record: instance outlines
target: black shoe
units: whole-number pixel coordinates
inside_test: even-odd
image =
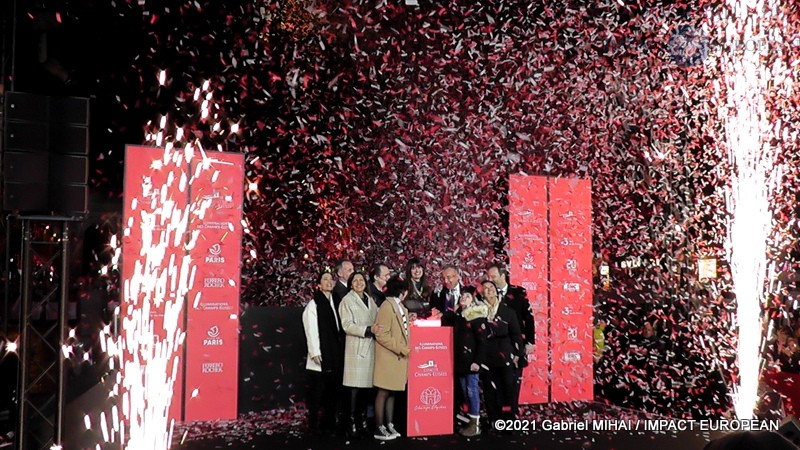
[[[358,434],[362,437],[366,437],[370,436],[369,427],[367,422],[364,418],[359,424],[357,428]]]
[[[359,437],[359,430],[357,429],[355,420],[351,417],[350,420],[347,426],[346,431],[346,436],[351,439],[354,439]]]

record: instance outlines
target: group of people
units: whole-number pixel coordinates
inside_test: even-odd
[[[516,418],[522,373],[533,350],[535,329],[531,309],[524,288],[508,284],[508,271],[502,264],[491,264],[478,288],[464,285],[457,265],[447,265],[441,269],[442,288],[434,290],[420,258],[411,258],[401,274],[393,274],[386,264],[375,264],[367,273],[356,271],[352,262],[345,259],[337,261],[334,274],[326,271],[319,274],[313,298],[304,308],[303,321],[307,342],[308,403],[308,428],[315,433],[344,431],[349,437],[369,435],[367,413],[370,406],[374,407],[374,424],[373,437],[379,440],[391,440],[401,436],[396,427],[395,414],[396,397],[406,389],[411,334],[414,320],[426,318],[440,319],[442,325],[454,328],[455,394],[456,409],[463,425],[458,432],[466,437],[480,434],[481,388],[489,422]]]
[[[777,331],[774,338],[768,342],[766,355],[768,364],[773,368],[783,372],[794,373],[800,373],[800,346],[797,344],[800,339],[800,327],[794,327],[783,325],[778,327]]]

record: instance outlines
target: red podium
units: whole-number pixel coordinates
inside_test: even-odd
[[[408,384],[407,435],[411,437],[453,434],[453,405],[454,394],[453,355],[453,328],[439,326],[439,321],[416,321],[410,334],[411,339],[410,346],[411,350],[409,362]]]

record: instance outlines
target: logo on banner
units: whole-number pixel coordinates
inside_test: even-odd
[[[447,371],[440,370],[437,363],[433,360],[428,360],[427,362],[418,365],[417,368],[422,370],[420,371],[415,371],[414,376],[415,378],[430,377],[444,377],[448,375]]]
[[[536,282],[531,282],[527,281],[522,283],[522,285],[526,290],[527,291],[537,291],[538,289],[538,283]]]
[[[520,234],[516,234],[516,239],[520,241],[526,240],[530,240],[537,243],[544,242],[545,240],[540,234],[536,233],[518,233]]]
[[[560,360],[565,363],[573,363],[580,362],[581,360],[581,356],[580,352],[565,352]]]
[[[565,262],[565,267],[570,273],[574,273],[577,269],[578,263],[577,265],[577,260],[573,259],[567,259],[566,264]]]
[[[216,221],[204,220],[197,225],[196,229],[213,229],[233,231],[234,227],[231,222],[223,221]]]
[[[517,213],[519,217],[525,216],[529,216],[533,214],[535,212],[531,209],[524,209],[526,210],[522,210]]]
[[[231,195],[224,195],[215,189],[212,194],[202,196],[202,200],[207,200],[211,202],[215,209],[231,209],[234,207],[233,196]]]
[[[576,327],[569,327],[567,331],[567,336],[570,341],[578,341],[578,328]]]
[[[521,265],[524,270],[535,270],[536,266],[534,258],[532,254],[528,253],[527,253]]]
[[[216,243],[209,248],[208,254],[205,258],[205,263],[221,264],[225,264],[225,258],[221,256],[222,248],[220,243]]]
[[[581,287],[579,283],[575,283],[573,282],[571,283],[564,283],[563,285],[563,289],[567,292],[579,292]]]
[[[223,367],[224,363],[220,362],[203,362],[201,368],[201,373],[223,373]]]
[[[435,361],[431,360],[427,362],[419,365],[417,367],[421,369],[436,369],[437,365]]]
[[[573,240],[568,237],[564,237],[561,241],[560,244],[564,246],[575,246],[581,248],[583,248],[584,244]]]
[[[224,278],[214,277],[210,277],[208,278],[204,278],[204,287],[207,288],[220,288],[225,287],[225,280]]]
[[[210,328],[207,332],[208,338],[203,340],[203,346],[219,346],[224,345],[223,339],[219,337],[220,333],[219,327],[215,325]]]
[[[434,387],[428,387],[421,392],[420,397],[420,401],[422,404],[432,408],[439,404],[442,400],[442,396],[441,391]]]

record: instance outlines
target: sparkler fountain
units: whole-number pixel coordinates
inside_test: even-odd
[[[726,46],[722,55],[722,66],[725,77],[725,92],[721,94],[727,106],[719,110],[725,125],[729,159],[732,168],[727,203],[730,216],[726,245],[737,301],[739,383],[734,392],[734,406],[738,419],[752,418],[756,404],[759,379],[760,349],[762,338],[762,304],[765,298],[765,284],[769,262],[767,258],[767,242],[772,231],[772,215],[770,203],[776,180],[780,178],[776,162],[781,147],[770,139],[780,133],[780,123],[773,123],[767,104],[768,98],[780,84],[787,69],[781,57],[767,58],[764,51],[780,51],[780,49],[765,49],[763,45],[766,39],[779,36],[780,30],[771,25],[781,22],[780,7],[777,1],[745,1],[729,0],[727,15],[723,20]]]

